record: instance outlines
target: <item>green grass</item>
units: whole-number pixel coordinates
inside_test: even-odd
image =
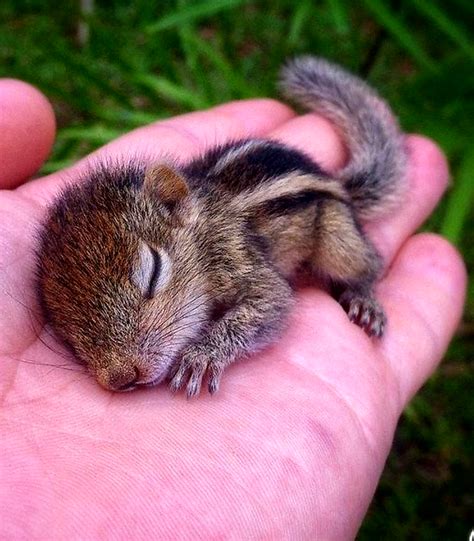
[[[54,103],[60,129],[52,157],[42,170],[46,172],[61,168],[122,133],[153,120],[239,98],[255,96],[275,96],[274,79],[281,62],[290,55],[311,52],[327,56],[368,78],[389,100],[407,131],[418,131],[436,139],[448,155],[454,177],[449,193],[426,227],[444,234],[463,251],[471,276],[474,262],[474,247],[471,242],[474,225],[474,35],[467,21],[474,21],[474,4],[468,0],[453,0],[449,3],[425,0],[365,0],[359,4],[348,0],[299,1],[275,0],[256,2],[242,0],[150,1],[146,0],[98,2],[88,16],[81,16],[79,1],[59,4],[50,0],[4,0],[0,6],[0,75],[24,79],[38,86]],[[474,289],[471,285],[462,329],[451,346],[442,369],[409,406],[401,422],[389,461],[373,504],[360,533],[359,539],[467,539],[473,506],[472,468],[474,422],[472,357],[474,353]],[[78,43],[78,27],[81,19],[90,33],[85,43]]]

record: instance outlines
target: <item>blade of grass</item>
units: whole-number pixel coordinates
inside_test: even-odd
[[[441,229],[441,233],[453,243],[459,245],[461,239],[463,228],[467,220],[470,211],[474,202],[474,148],[471,147],[470,151],[467,153],[462,161],[459,169],[458,178],[451,193]]]
[[[428,3],[424,0],[412,0],[411,4],[428,19],[431,19],[441,32],[445,33],[454,43],[458,45],[461,50],[472,60],[474,60],[474,46],[461,27],[454,22],[432,1]]]
[[[404,23],[389,10],[384,3],[377,0],[363,0],[365,4],[379,22],[394,38],[418,63],[422,67],[433,72],[437,71],[436,65],[431,58],[427,55],[422,47]]]
[[[68,68],[72,75],[84,81],[89,85],[93,84],[100,90],[110,97],[114,98],[121,105],[131,107],[130,101],[128,96],[120,92],[108,81],[100,74],[97,68],[97,64],[85,55],[83,56],[75,54],[74,51],[70,50],[65,43],[50,43],[51,52],[56,58],[61,60]]]
[[[348,33],[350,28],[349,23],[349,18],[346,6],[344,5],[344,1],[338,0],[327,0],[327,5],[333,19],[335,28],[337,33],[343,35]]]
[[[197,35],[193,35],[191,42],[195,50],[204,57],[218,69],[221,75],[225,80],[230,90],[241,98],[245,98],[254,96],[256,92],[239,73],[230,63],[224,55],[218,48],[216,44],[210,43]],[[224,96],[219,96],[218,101],[224,101],[231,98],[231,92]]]
[[[72,140],[64,140],[57,138],[54,144],[54,159],[57,160],[71,159],[71,156],[74,156],[77,147],[80,142]]]
[[[157,94],[175,103],[185,107],[197,110],[206,108],[210,105],[205,98],[204,98],[195,91],[189,90],[178,84],[174,83],[163,77],[156,76],[151,74],[143,74],[133,77],[135,81],[151,89]]]
[[[186,60],[186,67],[191,70],[192,73],[197,86],[208,101],[212,93],[212,88],[209,79],[206,75],[205,71],[200,63],[198,53],[192,42],[197,38],[196,32],[191,23],[185,21],[178,29],[181,44]],[[178,0],[178,8],[184,12],[192,7],[187,2],[187,0]]]
[[[289,26],[289,29],[287,41],[287,46],[291,49],[298,45],[300,41],[302,32],[304,25],[309,19],[309,13],[311,9],[311,2],[307,0],[299,3],[295,10]]]
[[[457,4],[468,11],[470,14],[474,14],[474,3],[470,0],[452,0],[452,3]]]
[[[414,121],[412,125],[417,127],[420,132],[436,141],[442,148],[444,152],[451,156],[457,154],[470,146],[473,138],[457,127],[453,126],[448,122],[443,122],[439,120],[426,118],[426,114],[416,117],[416,110],[411,116]]]
[[[43,165],[40,170],[40,174],[44,175],[51,174],[71,166],[75,162],[74,158],[69,158],[69,159],[49,161],[44,164]]]
[[[94,0],[79,0],[80,17],[79,17],[77,29],[77,38],[80,45],[84,47],[88,44],[90,36],[90,28],[88,19],[94,11]]]
[[[91,125],[93,126],[81,127],[72,127],[61,130],[58,136],[61,140],[80,140],[89,142],[95,144],[104,144],[121,135],[125,131],[99,125]]]
[[[166,114],[152,113],[143,111],[117,110],[111,110],[105,109],[100,113],[100,118],[103,120],[124,124],[128,127],[137,127],[154,122],[166,117]]]
[[[196,5],[186,7],[184,10],[180,9],[163,17],[159,20],[146,28],[146,33],[155,33],[173,28],[189,22],[194,22],[200,19],[216,14],[223,10],[233,8],[245,3],[248,0],[209,0]]]

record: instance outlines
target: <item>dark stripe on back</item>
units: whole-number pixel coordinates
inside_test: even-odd
[[[275,217],[276,216],[286,215],[297,212],[304,209],[318,201],[328,199],[335,199],[329,194],[324,192],[313,190],[307,190],[297,193],[279,197],[265,202],[257,206],[258,211],[263,213],[267,216]]]
[[[227,153],[233,149],[237,150],[251,141],[247,140],[236,143],[233,143],[211,150],[202,157],[192,162],[184,170],[184,174],[197,180],[196,187],[210,188],[214,187],[234,194],[257,187],[265,182],[271,182],[276,178],[297,171],[306,174],[311,174],[321,178],[330,178],[320,167],[302,152],[289,148],[282,144],[266,141],[254,141],[259,144],[250,149],[224,166],[215,173],[211,171]]]

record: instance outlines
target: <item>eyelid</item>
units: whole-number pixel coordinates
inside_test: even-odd
[[[149,281],[148,289],[145,295],[146,298],[152,298],[157,288],[158,283],[160,276],[162,264],[160,254],[156,251],[153,248],[149,247],[153,260],[153,269],[150,276]]]
[[[144,298],[149,299],[153,298],[159,290],[164,288],[167,284],[171,275],[171,262],[169,257],[163,249],[156,249],[141,240],[138,252],[138,256],[136,260],[130,277],[131,281],[140,291]]]

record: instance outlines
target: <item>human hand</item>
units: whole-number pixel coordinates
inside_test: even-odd
[[[77,367],[38,320],[34,286],[35,233],[53,197],[66,180],[75,180],[84,166],[84,160],[67,171],[25,183],[44,158],[52,142],[54,127],[51,109],[40,95],[24,84],[3,82],[0,86],[0,102],[3,109],[0,184],[9,189],[0,192],[0,395],[2,402],[0,424],[0,535],[6,538],[29,538],[282,539],[348,539],[356,534],[376,487],[403,407],[438,364],[458,322],[462,308],[466,277],[460,257],[448,243],[435,235],[412,235],[431,211],[447,185],[447,168],[443,157],[432,143],[416,135],[407,138],[410,155],[410,189],[400,211],[366,228],[390,266],[376,293],[388,313],[388,328],[382,341],[370,340],[361,329],[350,323],[342,308],[327,294],[314,288],[301,291],[287,331],[273,347],[227,370],[219,394],[188,401],[181,395],[173,396],[165,386],[122,394],[107,393]],[[328,169],[337,169],[344,161],[344,148],[330,124],[315,115],[296,116],[285,106],[269,100],[249,100],[186,115],[139,129],[99,150],[94,157],[171,153],[185,160],[213,144],[242,137],[273,137],[303,149]]]

